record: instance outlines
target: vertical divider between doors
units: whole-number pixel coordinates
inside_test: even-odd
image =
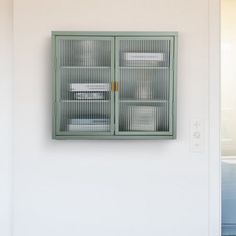
[[[116,38],[114,35],[114,39],[113,52],[114,52],[113,55],[113,59],[114,60],[113,63],[114,61],[113,65],[114,69],[113,78],[115,84],[116,80],[116,53],[117,55],[116,48]],[[113,91],[114,102],[113,103],[113,108],[114,112],[113,123],[114,130],[113,131],[113,135],[115,135],[116,131],[116,97],[115,95],[116,91]]]

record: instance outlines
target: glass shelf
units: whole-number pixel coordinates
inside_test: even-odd
[[[96,99],[92,100],[93,99],[89,100],[59,100],[62,102],[75,103],[73,102],[84,103],[94,103],[92,102],[99,103],[107,103],[111,101],[109,100],[94,100]]]
[[[111,67],[107,66],[60,66],[61,69],[111,69]]]
[[[141,70],[145,69],[144,70],[148,69],[151,70],[167,70],[171,68],[169,67],[160,67],[156,66],[158,67],[146,66],[142,66],[144,67],[138,66],[122,66],[120,67],[119,68],[119,69],[123,69],[132,70],[132,69],[136,70],[140,69]]]
[[[121,99],[120,102],[127,103],[168,103],[168,100],[140,100],[126,99]]]

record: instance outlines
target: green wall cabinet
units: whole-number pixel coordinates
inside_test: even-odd
[[[53,97],[53,138],[58,139],[174,139],[176,135],[176,85],[177,51],[177,32],[52,32],[54,68]]]

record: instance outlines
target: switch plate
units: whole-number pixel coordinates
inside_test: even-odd
[[[203,119],[199,118],[195,118],[191,120],[190,135],[190,142],[191,142],[190,146],[191,152],[199,153],[203,152],[204,148],[204,124]]]

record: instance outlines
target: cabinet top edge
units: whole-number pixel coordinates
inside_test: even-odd
[[[178,36],[178,32],[174,31],[151,31],[53,31],[51,32],[52,36],[114,36],[137,36]]]

